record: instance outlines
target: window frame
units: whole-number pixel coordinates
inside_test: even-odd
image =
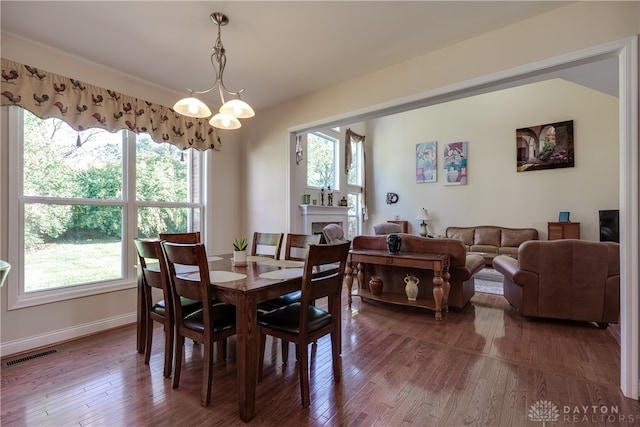
[[[306,163],[305,167],[306,171],[305,180],[305,184],[306,188],[314,190],[319,190],[324,187],[313,186],[309,184],[309,160],[308,135],[313,134],[327,140],[331,140],[334,144],[333,173],[334,181],[331,187],[331,191],[340,191],[341,183],[341,170],[340,166],[341,150],[341,143],[342,139],[339,133],[332,129],[322,129],[313,131],[305,132],[303,136],[306,154]]]
[[[347,173],[346,180],[346,186],[347,200],[351,194],[357,198],[357,205],[355,206],[356,214],[354,215],[348,215],[349,218],[356,218],[356,222],[357,226],[356,235],[362,234],[363,221],[362,208],[363,210],[362,201],[362,195],[364,192],[364,175],[363,177],[364,169],[364,142],[353,142],[348,145],[355,147],[353,155],[353,161],[355,164],[357,185],[349,182],[349,178]],[[352,239],[356,236],[347,235],[347,238]]]
[[[138,234],[137,217],[138,209],[142,207],[160,207],[195,208],[200,209],[200,230],[204,229],[205,214],[204,157],[199,151],[195,155],[200,156],[200,166],[198,175],[200,190],[199,203],[160,202],[136,201],[136,134],[128,130],[124,131],[122,140],[123,150],[122,199],[112,200],[24,196],[22,187],[23,167],[22,143],[23,133],[23,109],[19,107],[9,106],[7,116],[9,172],[8,185],[8,223],[15,225],[8,228],[8,241],[13,243],[8,246],[8,261],[15,267],[11,270],[16,280],[15,286],[8,286],[7,295],[7,309],[12,310],[135,288],[137,284],[137,275],[136,271],[137,257],[134,246],[130,244]],[[24,206],[29,203],[63,204],[67,205],[74,204],[121,207],[123,211],[123,222],[121,246],[121,275],[118,279],[105,280],[25,293],[24,286]]]

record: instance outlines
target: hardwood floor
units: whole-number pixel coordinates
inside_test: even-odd
[[[436,322],[431,311],[409,311],[354,299],[351,311],[345,304],[343,312],[342,381],[335,385],[331,371],[331,353],[329,337],[319,340],[310,357],[311,407],[302,409],[294,351],[290,351],[289,364],[281,364],[279,346],[268,339],[264,375],[257,388],[256,415],[248,426],[398,426],[402,425],[441,426],[640,425],[640,402],[624,398],[619,389],[620,347],[611,334],[590,324],[553,321],[527,321],[516,313],[501,296],[477,293],[465,310],[450,313],[443,322]],[[228,361],[217,352],[211,405],[207,409],[200,406],[202,347],[187,343],[180,387],[172,390],[170,379],[163,379],[162,330],[156,327],[150,366],[143,365],[144,355],[136,353],[134,325],[57,346],[57,353],[2,368],[0,425],[5,426],[83,426],[87,425],[214,426],[246,425],[238,419],[235,353],[235,339],[230,340]],[[541,412],[537,421],[528,418],[531,407],[549,400],[559,412]]]

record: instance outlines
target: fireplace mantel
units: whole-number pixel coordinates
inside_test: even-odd
[[[315,223],[335,223],[341,226],[346,230],[348,221],[348,207],[337,206],[299,205],[300,211],[304,221],[304,234],[314,234],[313,225]]]

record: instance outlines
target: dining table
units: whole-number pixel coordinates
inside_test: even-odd
[[[239,418],[245,422],[251,421],[255,414],[255,400],[258,375],[258,359],[260,352],[260,331],[257,321],[259,303],[296,291],[301,289],[304,261],[278,260],[265,257],[248,256],[246,265],[234,266],[233,255],[230,253],[208,257],[211,285],[213,289],[212,298],[236,305],[236,347]],[[195,278],[198,273],[190,267],[176,273],[182,276],[191,276]],[[138,325],[138,334],[142,326]]]

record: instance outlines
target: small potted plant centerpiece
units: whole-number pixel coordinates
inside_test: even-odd
[[[235,239],[233,244],[234,248],[233,256],[234,266],[245,266],[247,263],[247,239],[240,239],[242,240]]]

